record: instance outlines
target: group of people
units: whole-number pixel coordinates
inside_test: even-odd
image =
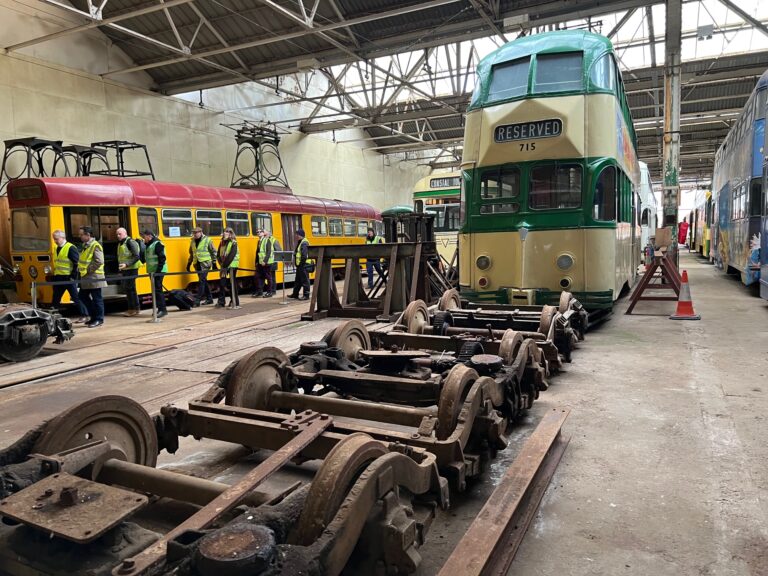
[[[52,306],[57,309],[64,293],[68,293],[80,316],[74,321],[93,329],[104,324],[104,304],[102,291],[107,285],[104,267],[104,248],[94,237],[92,227],[84,226],[78,229],[82,246],[80,250],[66,239],[63,230],[55,230],[52,235],[56,247],[54,259],[53,288]],[[214,304],[213,297],[207,278],[211,271],[220,270],[219,291],[215,307],[224,307],[229,293],[231,306],[239,307],[239,299],[236,279],[240,263],[240,253],[233,228],[224,229],[218,249],[201,227],[193,229],[186,270],[195,271],[198,277],[198,287],[193,306]],[[118,228],[116,234],[118,241],[117,253],[118,267],[129,308],[123,315],[129,317],[139,315],[141,307],[135,283],[142,263],[146,263],[146,274],[154,274],[154,292],[158,318],[168,315],[163,285],[164,274],[168,272],[167,258],[164,245],[150,229],[141,231],[142,241],[131,238],[125,228]],[[277,269],[276,255],[281,249],[279,241],[266,230],[258,230],[257,236],[255,289],[251,296],[268,298],[276,294],[275,273]],[[296,231],[296,246],[293,257],[296,273],[293,291],[289,298],[309,300],[310,288],[309,276],[312,264],[308,254],[309,242],[303,229]],[[80,282],[79,290],[76,283],[77,278]]]

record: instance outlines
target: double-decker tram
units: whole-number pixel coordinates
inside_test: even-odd
[[[714,214],[711,228],[712,255],[715,265],[726,272],[739,274],[744,285],[750,285],[760,280],[761,253],[761,230],[766,213],[763,185],[763,158],[765,138],[766,99],[768,95],[768,70],[758,81],[739,117],[716,153],[712,185]]]
[[[285,251],[292,251],[296,245],[295,234],[300,227],[304,229],[310,244],[363,244],[368,226],[381,227],[379,211],[365,204],[294,195],[288,188],[268,185],[252,189],[209,187],[135,179],[91,178],[48,178],[15,180],[8,187],[13,242],[11,254],[15,272],[17,297],[21,301],[30,301],[32,281],[44,282],[52,273],[55,246],[51,238],[53,230],[62,229],[71,243],[80,245],[78,230],[80,226],[91,226],[104,251],[106,276],[118,276],[116,229],[123,226],[131,237],[138,238],[144,228],[153,231],[165,245],[169,272],[185,272],[193,228],[199,225],[218,247],[223,228],[231,226],[237,237],[241,268],[254,269],[258,230],[269,230]],[[164,280],[165,289],[194,288],[197,282],[197,274],[167,276]],[[278,263],[276,283],[293,281],[293,268]],[[38,302],[51,302],[52,287],[36,287]],[[137,280],[138,294],[151,294],[151,287],[148,277]],[[104,292],[105,296],[117,294],[120,285],[110,285]],[[213,271],[207,278],[214,286],[220,275]],[[238,278],[247,283],[253,273],[244,271]],[[145,274],[143,264],[139,274]]]
[[[449,264],[454,257],[458,243],[458,233],[460,226],[460,198],[461,172],[455,171],[444,173],[437,173],[426,177],[419,181],[414,188],[413,196],[414,200],[414,209],[418,212],[432,213],[435,217],[434,222],[435,241],[439,255]]]
[[[560,31],[529,36],[504,45],[482,60],[477,69],[478,79],[466,118],[462,167],[462,227],[459,235],[460,287],[469,298],[504,303],[557,304],[561,290],[569,291],[590,310],[610,310],[621,291],[634,283],[640,251],[640,230],[637,219],[639,176],[635,133],[621,75],[609,39],[586,31]]]
[[[650,174],[647,164],[643,162],[639,162],[640,172],[639,205],[641,233],[641,250],[647,246],[650,240],[655,234],[657,224],[658,208]]]

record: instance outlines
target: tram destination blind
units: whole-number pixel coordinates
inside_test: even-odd
[[[531,139],[555,137],[562,135],[563,124],[561,120],[556,118],[529,122],[501,125],[494,127],[494,136],[495,142],[500,143]]]

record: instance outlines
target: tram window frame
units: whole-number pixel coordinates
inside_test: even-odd
[[[343,219],[335,217],[328,217],[328,235],[331,237],[344,237]]]
[[[157,211],[155,208],[141,207],[137,209],[137,219],[140,235],[145,229],[149,229],[156,237],[159,233],[159,220]]]
[[[483,205],[499,204],[504,203],[509,204],[511,200],[519,198],[522,190],[522,173],[518,167],[502,167],[489,170],[487,170],[482,173],[479,184],[479,188],[480,214],[492,213],[496,210],[487,213],[487,209],[483,209]],[[489,183],[493,178],[497,183],[494,189],[499,193],[493,196],[489,196]],[[510,194],[505,194],[506,189],[510,191]],[[513,180],[508,182],[509,177]],[[459,218],[461,219],[461,208]]]
[[[226,217],[226,225],[234,230],[236,237],[250,237],[250,231],[248,213],[244,211],[226,211],[225,215]]]
[[[356,237],[356,223],[355,219],[345,218],[343,226],[344,236],[347,237]]]
[[[205,235],[213,237],[214,236],[221,236],[224,229],[223,215],[221,210],[214,210],[205,209],[201,210],[196,210],[195,216],[196,218],[196,225],[202,228]],[[218,229],[215,227],[216,223],[218,223]]]
[[[537,54],[533,74],[533,93],[541,94],[584,91],[584,51],[568,51],[562,52]],[[574,78],[563,80],[569,72],[577,71],[578,79]],[[545,81],[539,77],[540,71],[545,71],[548,76]],[[578,65],[567,60],[578,57]]]
[[[583,203],[584,179],[584,169],[581,164],[572,162],[548,162],[536,164],[531,166],[528,172],[528,209],[538,212],[560,210],[573,210],[581,208]],[[534,184],[535,180],[534,176],[537,171],[548,169],[554,172],[554,176],[559,170],[566,169],[577,169],[579,186],[578,195],[578,203],[574,204],[553,206],[551,200],[553,198],[563,196],[560,191],[551,189],[545,193],[549,196],[550,200],[547,206],[542,205],[538,206],[534,205],[534,200],[539,196],[544,196],[544,193],[540,193],[534,192]],[[569,191],[568,196],[573,196],[573,192]]]
[[[312,216],[310,221],[311,225],[311,232],[314,237],[324,237],[328,236],[328,227],[327,220],[325,216]]]
[[[168,239],[183,238],[189,238],[192,233],[193,226],[192,209],[176,209],[178,208],[168,209],[163,208],[161,214],[162,228],[163,236]],[[172,228],[179,228],[179,234],[171,236],[169,231]],[[183,231],[181,226],[176,225],[185,222],[189,223]],[[179,214],[166,216],[167,213],[172,213],[175,212]],[[185,214],[189,216],[187,218]]]
[[[272,235],[272,216],[270,213],[256,212],[252,212],[250,215],[251,227],[255,235],[258,230],[268,230]]]
[[[756,217],[762,215],[763,195],[762,178],[754,178],[751,182],[749,192],[749,217]]]
[[[612,222],[617,221],[618,175],[618,170],[615,165],[611,164],[603,167],[595,180],[595,185],[592,191],[593,195],[592,204],[592,218],[599,221]],[[612,202],[608,203],[603,201],[606,200],[605,191],[603,187],[600,205],[604,207],[602,211],[597,211],[598,205],[596,202],[598,198],[597,190],[602,178],[610,169],[613,175],[612,188],[613,186]],[[604,217],[607,213],[610,217]]]
[[[593,63],[589,76],[592,90],[608,91],[615,95],[617,94],[616,69],[616,65],[611,53],[606,53]],[[608,80],[607,85],[604,80]],[[606,62],[608,63],[606,68]]]
[[[45,252],[49,251],[51,246],[51,238],[50,211],[48,206],[31,206],[11,209],[12,247],[13,251],[32,252],[44,251]],[[26,223],[34,225],[34,236],[21,236],[21,230],[22,225],[17,216],[25,218]],[[23,238],[27,242],[24,244],[20,243]]]
[[[531,56],[526,56],[521,58],[493,65],[491,71],[491,79],[488,86],[487,102],[489,103],[502,101],[522,97],[527,95],[529,91],[531,71]],[[512,85],[510,78],[516,80],[524,78],[524,82]],[[522,64],[525,66],[524,74],[519,73],[523,69],[518,70]]]
[[[369,224],[367,220],[357,220],[357,236],[365,238],[367,235]]]

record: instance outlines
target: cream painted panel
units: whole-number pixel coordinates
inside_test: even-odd
[[[62,71],[56,67],[18,58],[2,58],[10,64],[9,77],[4,81],[13,87],[51,95],[61,98],[83,102],[95,106],[105,106],[105,98],[103,84],[84,75],[73,72]]]
[[[618,262],[617,258],[620,258],[621,248],[616,246],[616,229],[598,229],[587,235],[585,250],[589,256],[588,269],[586,281],[586,291],[603,291],[609,288],[614,288],[614,300],[617,296],[616,278]]]

